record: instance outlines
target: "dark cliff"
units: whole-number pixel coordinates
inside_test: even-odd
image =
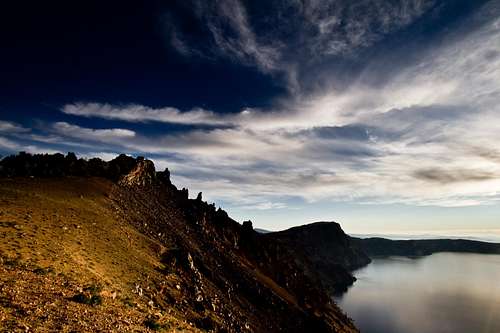
[[[352,243],[350,238],[343,231],[338,223],[332,222],[319,222],[293,228],[283,231],[264,234],[265,238],[284,243],[294,250],[297,255],[296,259],[310,278],[319,281],[328,289],[331,294],[345,291],[348,286],[352,284],[355,280],[350,271],[366,265],[370,262],[369,257],[356,245]]]

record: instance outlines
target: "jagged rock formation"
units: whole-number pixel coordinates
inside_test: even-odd
[[[155,182],[157,178],[155,168],[153,162],[149,160],[145,160],[141,157],[139,157],[135,166],[130,172],[122,177],[119,182],[120,185],[132,187],[136,186],[140,187],[151,186]]]
[[[254,231],[250,221],[240,225],[229,217],[226,212],[202,201],[200,195],[195,199],[188,199],[187,190],[179,190],[171,184],[157,182],[148,187],[142,186],[144,179],[154,179],[153,170],[139,163],[135,169],[120,180],[120,184],[130,186],[140,185],[133,191],[124,191],[116,186],[111,197],[115,200],[123,218],[128,220],[145,234],[160,241],[169,249],[162,254],[164,263],[177,269],[186,287],[184,298],[190,309],[197,309],[204,313],[209,312],[220,321],[214,320],[207,326],[222,327],[238,332],[244,331],[267,332],[279,331],[288,332],[301,332],[313,330],[317,332],[349,331],[354,329],[321,288],[314,285],[294,262],[292,250],[281,244],[273,244]],[[295,319],[290,321],[290,315]]]
[[[98,271],[108,272],[115,284],[128,286],[140,303],[143,299],[156,317],[156,311],[170,314],[193,324],[193,329],[221,332],[357,332],[356,328],[334,303],[318,276],[313,274],[312,267],[303,264],[308,254],[291,246],[289,240],[260,234],[254,231],[250,221],[240,224],[230,218],[226,212],[202,200],[201,194],[195,199],[189,199],[187,189],[178,190],[170,181],[170,171],[156,172],[152,163],[141,158],[135,159],[123,155],[110,162],[78,160],[72,156],[33,156],[23,154],[0,161],[0,174],[11,177],[5,184],[9,189],[6,195],[20,189],[26,193],[25,197],[41,200],[47,195],[67,195],[74,199],[65,201],[74,206],[62,212],[76,212],[77,216],[83,216],[81,209],[99,209],[100,213],[94,218],[105,218],[111,229],[126,230],[120,234],[101,232],[96,234],[107,239],[82,242],[77,247],[72,243],[70,253],[77,253],[80,246],[88,251],[97,251],[92,242],[104,248],[119,242],[121,247],[117,253],[124,259],[113,259],[112,263],[121,268],[115,273],[109,266]],[[94,222],[83,225],[87,235],[99,225]],[[91,187],[80,195],[72,193],[87,183],[92,183]],[[72,176],[61,181],[37,177]],[[61,200],[51,200],[37,204],[42,208]],[[22,196],[14,196],[5,200],[11,205]],[[89,200],[89,204],[80,208],[79,200]],[[135,261],[141,259],[143,269],[138,270]],[[131,278],[125,279],[129,276],[141,276],[139,283]],[[95,181],[80,176],[98,176]],[[36,176],[33,180],[16,176]],[[32,183],[43,184],[31,189]],[[49,171],[53,166],[58,171]],[[83,260],[81,255],[74,260]],[[101,273],[95,277],[106,276]]]
[[[59,153],[53,154],[37,154],[33,155],[22,152],[17,155],[7,156],[0,161],[0,177],[21,177],[25,176],[38,177],[61,177],[66,176],[101,177],[115,181],[124,175],[128,174],[136,165],[136,159],[126,155],[122,154],[109,162],[105,162],[98,158],[93,158],[86,160],[82,158],[78,159],[74,153],[69,153],[65,156]]]
[[[356,280],[350,272],[355,269],[367,265],[370,261],[369,257],[357,246],[351,242],[350,238],[345,234],[338,223],[332,222],[318,222],[298,227],[294,227],[284,231],[269,233],[265,234],[264,237],[276,241],[280,241],[286,244],[291,248],[295,249],[298,255],[296,259],[307,274],[309,278],[323,284],[331,294],[336,294],[344,291]]]

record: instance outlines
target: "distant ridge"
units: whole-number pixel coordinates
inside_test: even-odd
[[[494,254],[500,254],[500,244],[462,239],[434,239],[412,240],[392,240],[378,237],[368,238],[359,238],[351,237],[352,243],[371,257],[384,256],[425,256],[440,252],[456,252],[471,253]]]
[[[459,235],[433,234],[350,234],[351,237],[364,239],[371,238],[382,238],[392,240],[426,240],[451,239],[457,239],[477,241],[483,242],[494,243],[500,243],[500,234],[499,236],[484,233],[480,234],[476,233],[476,234],[471,233],[471,235]]]

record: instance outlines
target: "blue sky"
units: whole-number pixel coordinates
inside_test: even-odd
[[[234,0],[146,1],[140,5],[128,1],[39,3],[28,6],[2,4],[0,30],[3,46],[0,55],[0,151],[3,155],[22,150],[32,152],[73,151],[84,157],[99,156],[108,160],[120,152],[152,158],[160,170],[168,166],[178,187],[188,187],[193,195],[202,190],[206,199],[220,205],[238,220],[251,219],[257,227],[275,230],[317,220],[336,220],[352,233],[379,233],[500,234],[500,149],[498,143],[500,128],[500,1],[369,0],[351,1],[248,1]]]

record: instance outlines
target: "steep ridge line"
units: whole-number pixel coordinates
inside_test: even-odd
[[[170,171],[156,172],[153,163],[143,158],[136,159],[122,155],[111,161],[77,159],[74,154],[38,155],[21,154],[0,160],[0,192],[8,218],[19,222],[23,213],[32,216],[30,223],[23,223],[24,237],[15,244],[15,238],[9,238],[4,254],[15,252],[27,242],[25,255],[39,264],[43,262],[32,253],[33,243],[47,248],[47,254],[41,256],[46,267],[51,268],[59,258],[55,253],[66,253],[65,263],[54,268],[57,273],[64,273],[71,285],[92,281],[101,284],[108,294],[116,295],[117,300],[104,299],[103,308],[121,309],[124,303],[132,303],[137,318],[146,316],[146,326],[166,327],[167,323],[191,323],[193,329],[221,332],[358,332],[353,324],[334,303],[318,277],[297,259],[307,257],[284,240],[265,237],[254,231],[250,221],[240,224],[230,218],[225,211],[203,201],[200,193],[196,199],[189,199],[187,188],[179,190],[170,182]],[[7,312],[16,320],[25,320],[21,313]],[[68,220],[74,220],[72,229],[67,228]],[[31,202],[31,211],[26,210],[26,202]],[[85,325],[85,318],[78,318],[81,325]],[[54,227],[64,231],[60,236]],[[38,215],[45,217],[38,222]]]
[[[216,314],[223,317],[227,312],[232,315],[223,319],[232,326],[245,321],[249,327],[258,323],[263,327],[255,327],[255,331],[270,331],[277,330],[302,332],[312,329],[318,332],[339,331],[342,316],[336,314],[337,310],[327,294],[323,292],[320,286],[316,287],[295,263],[292,251],[283,244],[267,241],[254,231],[250,223],[246,223],[242,226],[228,217],[226,212],[202,201],[200,195],[195,199],[189,199],[187,190],[178,190],[163,176],[163,180],[144,187],[142,179],[155,179],[147,161],[139,160],[135,169],[120,181],[120,185],[134,190],[125,192],[118,190],[112,193],[112,197],[123,212],[123,219],[134,217],[130,222],[135,224],[138,229],[165,244],[175,242],[175,254],[165,253],[164,258],[175,258],[175,262],[184,262],[180,267],[188,271],[196,268],[195,279],[187,283],[195,285],[190,298],[200,301],[190,306],[206,307],[205,300],[224,298],[222,310]],[[175,237],[161,231],[168,229],[175,230]],[[290,324],[289,315],[294,313],[295,322]],[[260,309],[257,317],[255,309]]]

